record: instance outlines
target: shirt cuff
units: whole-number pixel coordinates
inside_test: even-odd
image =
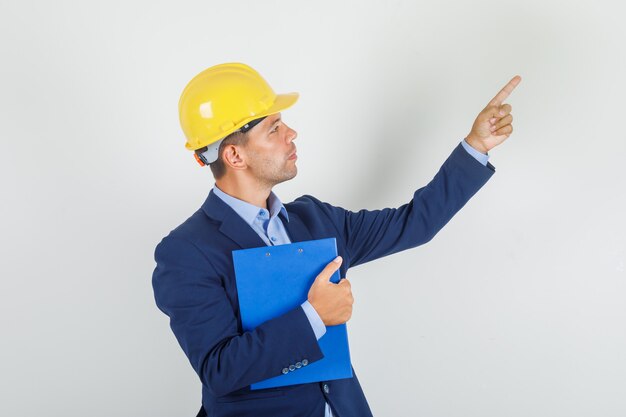
[[[486,166],[489,158],[489,154],[484,154],[474,148],[466,142],[465,137],[462,141],[462,145],[466,151],[482,164]]]
[[[326,332],[326,328],[322,320],[316,311],[311,304],[307,301],[301,304],[301,306],[305,313],[309,321],[318,341]]]

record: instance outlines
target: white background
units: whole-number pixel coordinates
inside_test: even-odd
[[[183,87],[198,72],[219,62],[242,61],[256,68],[278,92],[299,91],[301,99],[282,116],[298,133],[298,176],[273,189],[285,203],[305,193],[348,209],[396,207],[408,201],[416,189],[426,184],[469,130],[477,114],[509,79],[519,73],[523,80],[507,101],[513,106],[514,134],[489,154],[497,173],[430,243],[350,270],[356,306],[349,327],[353,363],[375,416],[626,416],[626,230],[624,102],[626,63],[624,11],[618,1],[384,1],[121,2],[3,1],[0,10],[0,183],[3,197],[0,206],[0,416],[194,416],[200,405],[201,384],[153,300],[151,281],[154,245],[200,206],[214,182],[209,170],[198,167],[184,143],[176,106]]]

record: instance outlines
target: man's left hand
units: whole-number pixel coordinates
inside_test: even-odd
[[[507,139],[512,132],[512,116],[511,112],[512,108],[510,104],[503,104],[503,102],[520,82],[521,78],[518,74],[508,82],[478,115],[472,127],[471,131],[466,138],[466,142],[471,146],[484,154]]]

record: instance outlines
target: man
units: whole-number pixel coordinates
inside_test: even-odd
[[[415,191],[411,201],[397,208],[353,212],[321,201],[308,194],[284,205],[272,191],[273,186],[297,176],[296,132],[286,124],[281,112],[295,103],[298,93],[276,95],[266,82],[255,70],[244,64],[230,63],[213,66],[194,77],[183,91],[179,104],[181,124],[187,138],[187,145],[201,165],[210,165],[216,183],[201,208],[164,238],[155,249],[156,267],[153,276],[155,299],[160,310],[170,317],[170,326],[202,383],[202,406],[198,416],[298,416],[333,417],[372,416],[356,375],[351,378],[250,391],[250,384],[286,373],[294,372],[322,358],[318,343],[329,325],[345,323],[351,317],[353,300],[349,281],[344,278],[336,285],[328,280],[338,268],[345,278],[348,268],[427,243],[493,175],[495,168],[488,161],[488,151],[508,138],[512,131],[511,105],[502,103],[522,79],[515,76],[479,114],[466,138],[456,147],[429,184]],[[232,257],[233,250],[325,238],[336,237],[339,257],[320,272],[302,305],[247,332],[242,331]]]

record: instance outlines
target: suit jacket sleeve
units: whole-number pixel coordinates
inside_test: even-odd
[[[362,210],[355,212],[320,201],[311,196],[307,196],[319,204],[337,230],[337,234],[343,239],[351,267],[426,243],[432,239],[482,186],[486,183],[495,172],[495,168],[489,161],[485,167],[472,156],[459,144],[448,157],[432,180],[425,186],[416,190],[411,201],[397,208],[387,208],[379,210]]]
[[[222,396],[259,381],[282,374],[282,369],[305,358],[311,363],[323,357],[315,335],[302,308],[298,307],[280,316],[265,322],[252,331],[240,332],[233,306],[227,296],[220,277],[209,260],[191,241],[169,235],[157,245],[155,252],[156,267],[153,274],[153,286],[156,303],[160,310],[170,317],[170,326],[191,364],[203,383],[217,396]]]

